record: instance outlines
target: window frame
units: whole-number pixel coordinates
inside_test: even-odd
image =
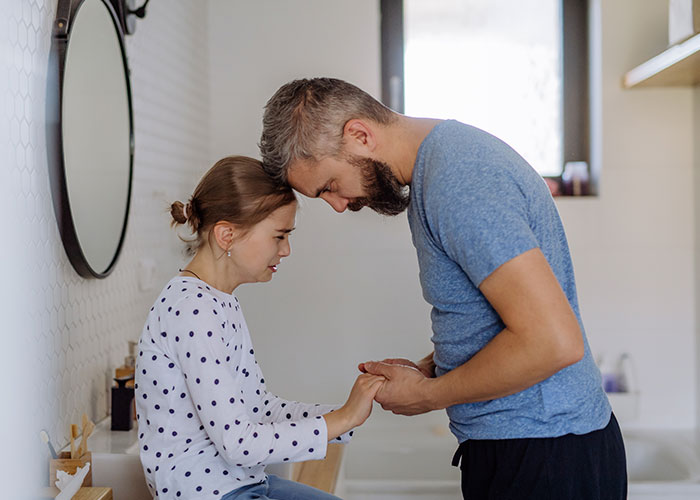
[[[561,0],[561,9],[563,90],[562,95],[562,173],[567,162],[586,162],[589,178],[589,185],[593,187],[590,164],[589,70],[588,29],[588,0]],[[380,0],[381,30],[381,74],[382,102],[395,111],[403,114],[405,109],[404,68],[403,0]],[[561,185],[561,174],[557,176],[543,176]]]

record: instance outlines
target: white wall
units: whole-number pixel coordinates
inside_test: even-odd
[[[700,443],[700,422],[700,382],[700,324],[698,312],[700,308],[700,267],[698,259],[698,249],[700,249],[700,197],[696,194],[700,192],[700,85],[694,89],[694,95],[693,99],[694,107],[694,165],[693,169],[694,175],[694,200],[695,208],[694,213],[695,219],[694,223],[695,233],[694,247],[695,263],[695,325],[696,361],[695,369],[696,373],[696,403],[697,413],[696,420],[698,439]]]
[[[667,45],[667,2],[663,0],[645,1],[643,10],[635,0],[592,1],[594,13],[602,19],[600,44],[594,52],[598,54],[600,76],[592,82],[599,97],[598,122],[594,128],[595,156],[601,164],[600,196],[592,199],[560,199],[558,205],[565,224],[574,261],[583,319],[594,351],[615,354],[630,352],[636,364],[639,383],[641,416],[636,427],[691,427],[695,426],[697,387],[695,372],[695,348],[694,217],[692,88],[621,89],[621,77],[626,71],[665,49]]]
[[[4,411],[0,413],[0,437],[6,449],[15,450],[12,458],[4,455],[0,459],[0,479],[5,487],[3,493],[9,498],[23,498],[22,485],[33,479],[33,475],[21,465],[35,459],[37,451],[25,446],[28,436],[39,436],[36,427],[32,425],[30,412],[24,410],[28,387],[34,386],[34,378],[30,367],[35,358],[33,349],[27,349],[27,317],[17,305],[24,298],[31,297],[31,286],[23,280],[17,265],[22,261],[24,239],[18,238],[22,217],[22,210],[13,193],[21,183],[19,169],[10,168],[12,142],[10,134],[10,121],[6,118],[15,112],[11,108],[15,100],[5,98],[10,95],[9,68],[10,41],[7,35],[10,22],[3,16],[0,20],[0,54],[4,57],[0,68],[0,163],[3,167],[0,171],[0,212],[4,226],[4,231],[0,244],[0,260],[4,267],[2,274],[7,286],[0,287],[0,307],[3,359],[3,365],[6,375]],[[10,12],[9,0],[0,0],[0,10],[5,13]]]
[[[1,307],[5,380],[8,400],[3,402],[1,441],[7,451],[0,460],[3,483],[2,498],[21,498],[35,494],[33,488],[48,483],[48,449],[39,441],[39,429],[47,429],[57,449],[67,444],[70,423],[79,424],[83,411],[96,422],[108,415],[109,389],[115,366],[122,363],[127,351],[127,340],[138,340],[148,309],[161,287],[182,263],[181,245],[169,228],[165,201],[184,196],[207,165],[209,156],[209,93],[206,32],[207,20],[206,4],[150,2],[146,19],[139,22],[136,34],[126,40],[131,69],[136,147],[131,211],[124,247],[114,272],[106,280],[84,280],[71,268],[61,243],[50,195],[45,128],[46,88],[51,31],[57,0],[3,1],[0,23],[0,165],[0,207],[5,228],[2,244],[3,281]],[[154,289],[141,291],[137,283],[138,264],[141,259],[154,259],[156,266]]]
[[[558,201],[572,249],[584,320],[594,352],[615,355],[628,351],[636,361],[641,399],[640,427],[694,427],[696,396],[694,328],[694,232],[692,168],[692,91],[687,88],[624,91],[619,83],[624,72],[666,48],[666,0],[646,1],[642,9],[636,0],[592,1],[596,17],[598,67],[593,68],[593,86],[597,94],[596,167],[603,169],[599,197]],[[271,388],[286,397],[342,401],[354,375],[355,362],[392,355],[417,357],[430,350],[429,310],[420,296],[416,260],[405,218],[383,219],[371,213],[335,215],[324,203],[313,200],[305,204],[292,239],[293,253],[270,284],[241,287],[239,292],[263,369]],[[275,1],[255,2],[217,0],[210,3],[210,23],[212,90],[212,161],[226,154],[238,153],[257,156],[263,104],[280,85],[296,77],[337,76],[379,95],[378,2]]]

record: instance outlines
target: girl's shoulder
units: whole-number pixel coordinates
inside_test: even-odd
[[[206,297],[210,300],[217,299],[213,302],[221,302],[230,301],[236,298],[232,294],[228,294],[212,287],[205,282],[194,277],[182,276],[175,276],[165,285],[160,294],[159,299],[165,298],[180,299],[188,297],[192,297],[200,299]]]
[[[190,319],[195,322],[214,321],[222,323],[222,328],[226,328],[226,323],[231,322],[239,324],[244,323],[243,316],[238,299],[232,294],[228,294],[211,287],[199,279],[180,276],[176,276],[166,284],[151,310],[151,315],[156,314],[159,320],[168,322],[173,321],[180,323],[184,320]]]
[[[191,336],[201,330],[209,333],[207,338],[219,339],[227,345],[233,337],[247,336],[247,329],[237,298],[231,294],[226,294],[210,287],[200,280],[177,276],[165,285],[150,312],[141,338],[149,345],[153,344],[164,353],[175,356],[182,343],[177,341],[187,334]]]

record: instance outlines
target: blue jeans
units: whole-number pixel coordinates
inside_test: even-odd
[[[282,479],[274,475],[268,475],[267,480],[261,483],[245,486],[232,491],[223,496],[221,500],[251,500],[255,499],[264,500],[342,500],[335,496],[312,487],[288,480]]]

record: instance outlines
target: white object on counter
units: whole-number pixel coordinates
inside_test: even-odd
[[[55,500],[70,500],[78,491],[82,485],[85,478],[90,468],[90,462],[88,462],[82,467],[78,467],[75,474],[71,475],[64,471],[60,470],[56,472],[57,479],[55,485],[61,491],[55,498]]]

